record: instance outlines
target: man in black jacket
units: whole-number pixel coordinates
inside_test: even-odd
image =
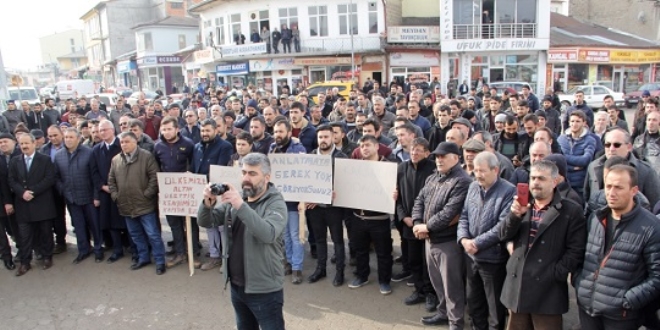
[[[308,225],[311,225],[312,230],[315,234],[315,240],[317,251],[317,267],[315,271],[308,279],[308,283],[315,283],[326,276],[327,252],[327,232],[329,229],[335,250],[334,254],[336,258],[336,274],[333,282],[333,286],[338,287],[343,285],[344,281],[345,253],[344,249],[343,228],[343,209],[329,204],[323,204],[307,203]],[[317,139],[319,147],[310,154],[326,155],[330,155],[333,161],[334,168],[334,158],[347,158],[347,155],[343,153],[340,149],[336,148],[333,142],[333,129],[328,125],[322,125],[317,128]]]
[[[461,152],[457,144],[450,142],[443,142],[433,151],[437,172],[428,177],[414,204],[412,215],[414,225],[413,232],[417,239],[430,239],[426,246],[429,275],[440,302],[437,309],[437,314],[422,318],[422,324],[427,325],[438,325],[449,322],[451,328],[463,329],[464,323],[465,294],[464,285],[465,272],[462,248],[456,243],[457,237],[457,226],[461,211],[463,209],[469,186],[472,181],[470,177],[462,168],[459,162]]]
[[[5,133],[0,134],[0,228],[0,256],[3,260],[5,267],[9,270],[16,269],[12,259],[10,243],[5,232],[11,236],[17,243],[20,242],[14,211],[14,195],[10,188],[8,181],[9,169],[9,165],[11,158],[21,154],[21,150],[16,147],[16,141],[12,135]],[[16,248],[19,249],[18,243]]]
[[[616,165],[610,168],[605,178],[605,191],[608,207],[595,212],[588,222],[589,230],[584,263],[575,280],[581,327],[585,330],[598,329],[638,329],[642,321],[643,309],[660,297],[660,224],[655,216],[635,202],[634,197],[638,191],[637,172],[635,168],[625,165]]]
[[[559,175],[557,166],[552,161],[540,160],[533,164],[530,171],[529,190],[533,199],[521,206],[516,195],[511,208],[511,213],[500,228],[499,236],[502,241],[513,241],[513,250],[506,266],[507,274],[502,291],[501,302],[509,311],[507,329],[512,330],[547,329],[562,329],[562,315],[568,311],[568,274],[574,275],[584,258],[584,251],[586,236],[586,226],[581,205],[567,199],[562,199],[556,188]]]
[[[430,154],[428,141],[423,138],[417,138],[412,141],[409,161],[404,161],[398,165],[397,178],[396,209],[396,220],[402,222],[401,231],[402,241],[401,246],[402,254],[407,254],[407,259],[409,271],[393,275],[393,281],[402,281],[411,277],[415,287],[414,292],[403,301],[407,306],[425,302],[427,311],[432,313],[438,304],[437,297],[430,280],[425,259],[425,241],[416,238],[412,230],[413,226],[412,217],[413,206],[416,198],[423,187],[426,180],[435,170],[435,163],[427,158]]]

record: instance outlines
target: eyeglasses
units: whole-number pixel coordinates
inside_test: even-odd
[[[613,146],[617,149],[621,147],[624,144],[622,143],[610,143],[608,142],[604,143],[604,145],[605,148],[611,148],[609,147]]]

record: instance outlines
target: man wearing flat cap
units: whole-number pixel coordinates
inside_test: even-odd
[[[437,325],[449,323],[451,329],[462,329],[464,325],[465,293],[463,281],[465,273],[463,252],[460,246],[456,244],[458,221],[465,202],[469,186],[473,180],[461,167],[459,162],[460,156],[460,148],[453,142],[442,142],[432,153],[435,157],[437,171],[427,178],[426,182],[415,201],[412,213],[413,225],[413,232],[417,238],[426,240],[427,261],[430,279],[440,301],[436,315],[421,318],[424,325]]]
[[[472,177],[474,177],[474,171],[475,169],[474,164],[474,160],[477,155],[485,150],[486,148],[485,144],[481,141],[473,138],[468,140],[462,145],[463,159],[463,163],[462,168]]]

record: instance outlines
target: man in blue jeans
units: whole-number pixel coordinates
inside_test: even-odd
[[[292,284],[301,284],[303,279],[302,270],[304,255],[304,247],[299,237],[300,226],[299,219],[298,202],[286,202],[288,213],[288,221],[284,233],[284,239],[287,263],[285,266],[285,275],[292,274]],[[274,130],[273,134],[275,141],[271,146],[269,153],[307,153],[305,148],[296,138],[296,141],[292,140],[292,131],[293,127],[289,121],[283,119],[278,121],[274,125]]]
[[[157,265],[156,270],[157,275],[162,275],[166,271],[164,246],[161,235],[159,221],[156,212],[158,185],[157,179],[158,165],[153,155],[144,149],[138,148],[137,137],[131,132],[123,132],[119,136],[122,152],[113,158],[108,179],[108,184],[112,199],[116,202],[120,213],[125,219],[129,233],[137,247],[139,259],[130,267],[133,271],[150,264],[149,245],[151,245],[153,256]]]
[[[226,285],[231,281],[231,298],[239,330],[281,330],[285,328],[283,314],[283,283],[284,277],[281,261],[283,257],[281,246],[281,237],[287,223],[287,207],[282,196],[270,180],[271,165],[267,156],[260,153],[250,153],[242,159],[242,182],[243,198],[234,187],[228,184],[229,189],[221,195],[214,195],[208,186],[204,191],[204,200],[198,211],[198,225],[207,228],[216,228],[223,225],[222,240],[225,261],[222,266]]]

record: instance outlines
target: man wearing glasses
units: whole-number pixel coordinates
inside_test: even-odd
[[[660,192],[657,187],[660,185],[660,181],[656,173],[648,163],[640,160],[631,152],[633,147],[630,133],[618,127],[610,129],[605,135],[604,144],[605,150],[605,154],[589,164],[585,181],[583,195],[585,200],[590,200],[590,198],[604,188],[603,177],[603,170],[605,161],[611,157],[616,156],[622,157],[628,160],[631,166],[637,170],[639,190],[649,201],[650,205],[655,205],[660,199]]]

